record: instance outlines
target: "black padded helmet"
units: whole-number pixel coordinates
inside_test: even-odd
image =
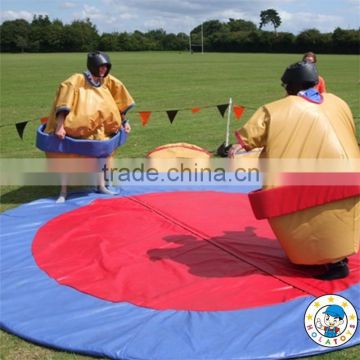
[[[107,70],[104,76],[105,77],[107,76],[110,71],[111,67],[111,62],[109,57],[106,53],[98,51],[96,51],[88,53],[87,62],[87,67],[91,74],[98,77],[99,75],[99,67],[103,65],[107,65]]]
[[[318,82],[318,74],[317,69],[315,64],[308,62],[302,61],[293,64],[287,67],[284,73],[281,78],[282,84],[302,84],[306,83],[316,85]]]

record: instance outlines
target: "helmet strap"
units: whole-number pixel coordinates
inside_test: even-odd
[[[91,74],[92,73],[88,70],[86,70],[85,72],[84,70],[84,75],[89,84],[95,87],[100,87],[102,83],[103,78],[101,77],[97,77]]]

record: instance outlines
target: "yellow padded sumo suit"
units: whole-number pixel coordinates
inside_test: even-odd
[[[159,172],[170,172],[177,168],[178,172],[190,170],[194,172],[202,168],[208,168],[211,155],[208,151],[196,145],[187,143],[176,143],[172,144],[168,144],[160,146],[154,149],[147,154],[149,161],[149,167],[154,168]]]
[[[260,107],[247,123],[236,134],[240,144],[248,150],[264,146],[261,157],[271,159],[360,159],[360,151],[356,140],[354,123],[350,109],[344,101],[331,93],[324,93],[322,104],[313,103],[299,96],[290,96]],[[360,184],[351,187],[339,186],[327,187],[326,192],[330,193],[321,199],[321,194],[317,196],[317,187],[312,186],[308,187],[303,186],[297,187],[305,191],[310,189],[312,194],[309,198],[311,204],[313,197],[318,197],[317,203],[307,207],[300,208],[275,216],[267,216],[269,223],[288,257],[293,263],[307,265],[317,265],[336,262],[357,252],[359,248],[360,228]],[[284,187],[273,188],[269,187],[249,195],[254,210],[254,202],[275,191],[280,194]],[[352,188],[352,194],[347,194],[331,198],[331,192],[345,189],[345,194],[348,188]],[[279,203],[289,201],[285,197],[280,195],[275,199]],[[299,196],[296,201],[301,202],[303,198]],[[271,207],[270,201],[266,206]],[[286,196],[292,193],[287,191]]]
[[[121,81],[110,75],[105,77],[101,86],[96,87],[89,83],[84,74],[75,74],[63,82],[62,82],[58,90],[49,118],[45,131],[48,133],[54,133],[56,126],[56,113],[60,110],[65,110],[69,111],[65,119],[64,126],[66,132],[68,136],[81,139],[102,140],[109,138],[121,128],[121,117],[120,112],[124,112],[134,104],[134,101]]]
[[[75,74],[61,83],[58,89],[45,130],[48,133],[54,133],[56,126],[56,113],[60,110],[69,111],[64,122],[64,126],[67,136],[79,139],[94,140],[104,140],[108,139],[120,129],[122,125],[122,121],[120,112],[124,113],[134,105],[134,101],[124,85],[116,78],[109,74],[103,80],[99,87],[94,86],[86,77],[85,73],[83,74]],[[71,163],[57,162],[56,159],[88,158],[90,157],[71,153],[53,152],[46,152],[46,157],[50,159],[48,166],[50,171],[57,172],[73,172],[75,167]],[[77,163],[76,168],[76,172],[90,172],[97,171],[99,167],[99,162],[95,159]],[[112,153],[107,159],[108,166],[111,167]],[[51,159],[55,159],[53,163]]]

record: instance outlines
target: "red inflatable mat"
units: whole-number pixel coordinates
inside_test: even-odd
[[[309,294],[315,296],[342,291],[359,280],[359,255],[350,259],[351,274],[348,278],[334,282],[321,282],[312,278],[319,268],[312,269],[292,265],[285,256],[266,221],[259,221],[254,218],[246,195],[217,192],[166,192],[136,196],[95,201],[91,204],[58,216],[40,228],[33,242],[33,254],[38,265],[58,282],[103,299],[115,302],[127,301],[141,306],[158,309],[197,310],[204,311],[240,309],[278,303]]]

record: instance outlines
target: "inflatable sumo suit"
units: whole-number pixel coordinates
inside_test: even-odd
[[[127,111],[135,105],[133,99],[121,81],[109,74],[111,66],[110,60],[106,54],[98,52],[88,54],[88,70],[81,74],[75,74],[60,84],[49,118],[44,131],[38,131],[37,146],[45,151],[48,158],[99,157],[108,157],[112,155],[115,149],[123,143],[117,139],[121,136],[126,136],[122,130],[122,118],[121,114],[125,115]],[[59,112],[67,112],[64,123],[66,135],[65,140],[58,140],[53,134],[56,128],[56,117]],[[95,82],[91,74],[95,75],[99,67],[105,63],[108,67],[106,74],[100,82]]]
[[[357,252],[359,248],[360,230],[360,184],[347,186],[334,186],[330,185],[316,186],[299,186],[293,185],[265,188],[248,194],[256,218],[267,218],[290,261],[296,264],[315,265],[334,263]],[[355,134],[355,128],[351,111],[345,102],[333,94],[327,93],[321,94],[313,88],[260,107],[244,126],[235,134],[240,144],[247,150],[263,147],[261,157],[276,159],[360,159],[360,153]]]
[[[84,74],[75,74],[68,79],[61,83],[47,123],[45,131],[48,133],[54,133],[56,126],[56,114],[62,111],[68,112],[64,125],[67,135],[74,138],[94,140],[101,140],[108,139],[121,128],[121,117],[120,113],[125,113],[134,105],[134,101],[123,84],[119,80],[109,74],[100,86],[96,86],[91,82],[88,72]]]
[[[199,171],[203,168],[208,168],[211,155],[208,151],[196,145],[187,143],[174,143],[172,144],[168,144],[162,145],[154,149],[147,154],[147,158],[149,159],[149,167],[154,168],[159,172],[169,172],[176,170],[179,172],[186,171],[190,171],[194,172]]]

